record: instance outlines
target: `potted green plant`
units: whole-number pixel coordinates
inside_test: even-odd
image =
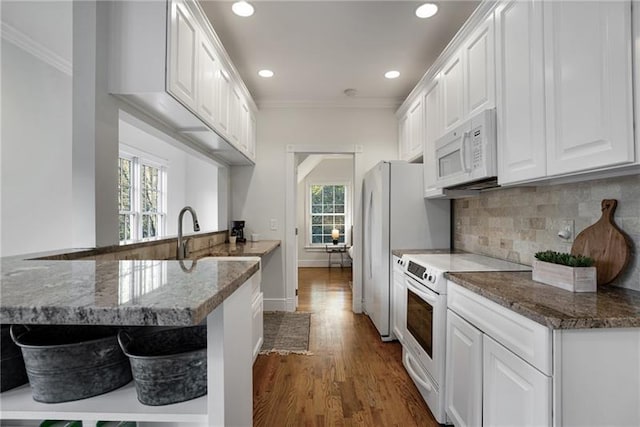
[[[557,252],[548,250],[536,253],[533,265],[533,280],[554,286],[563,289],[574,292],[595,292],[597,287],[595,262],[592,258],[584,256]]]

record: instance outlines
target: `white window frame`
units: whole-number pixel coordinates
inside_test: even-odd
[[[340,186],[345,186],[345,210],[344,214],[345,218],[345,240],[344,244],[350,247],[351,243],[351,182],[335,181],[325,181],[307,180],[305,188],[305,228],[306,232],[305,241],[306,242],[305,249],[311,249],[324,250],[326,245],[332,243],[312,243],[312,223],[311,219],[312,211],[311,207],[312,203],[311,198],[311,187],[314,185],[321,185],[325,186],[329,185]]]
[[[168,161],[130,146],[121,143],[119,149],[119,158],[124,158],[132,161],[132,178],[131,211],[119,211],[119,214],[129,214],[133,217],[131,229],[131,239],[119,241],[122,244],[153,240],[164,237],[166,233],[167,201],[167,177]],[[142,221],[143,214],[142,210],[141,191],[142,181],[141,175],[142,167],[146,165],[159,169],[158,186],[159,198],[158,223],[157,236],[143,238]]]

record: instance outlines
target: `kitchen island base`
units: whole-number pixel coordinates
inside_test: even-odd
[[[259,270],[207,316],[207,358],[208,392],[205,396],[184,402],[163,406],[147,406],[139,403],[133,382],[106,394],[76,401],[53,404],[43,404],[33,400],[30,387],[26,385],[0,394],[0,420],[37,420],[52,419],[83,420],[83,426],[95,426],[98,421],[136,421],[143,425],[147,422],[158,422],[189,426],[251,426],[253,417],[252,400],[252,320],[251,301],[253,282],[261,280]]]

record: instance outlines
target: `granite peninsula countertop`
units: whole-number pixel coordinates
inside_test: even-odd
[[[447,273],[446,277],[465,288],[498,304],[552,329],[574,329],[607,328],[640,327],[640,292],[613,286],[599,286],[596,293],[574,293],[533,281],[531,272],[466,272],[464,273]]]
[[[85,260],[66,261],[42,260],[24,260],[4,257],[1,261],[0,306],[0,323],[121,325],[140,326],[186,326],[198,324],[259,269],[259,260],[212,259],[176,261],[142,260],[103,261]]]

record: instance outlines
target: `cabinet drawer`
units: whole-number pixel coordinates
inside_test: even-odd
[[[448,280],[448,289],[447,304],[449,308],[529,363],[547,375],[552,375],[552,334],[550,329],[487,299]]]

